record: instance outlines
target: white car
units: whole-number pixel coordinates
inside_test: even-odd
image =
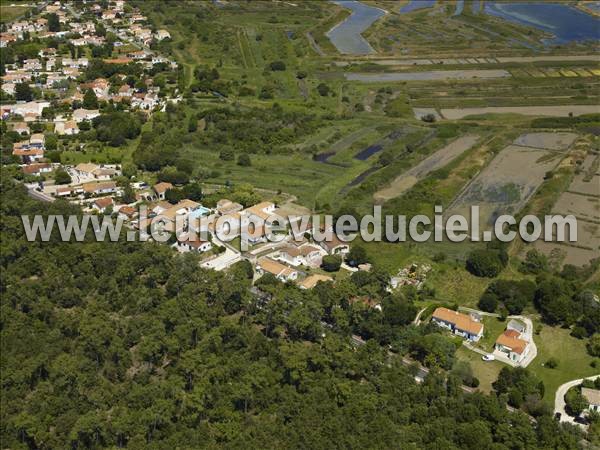
[[[491,354],[486,354],[488,355],[483,355],[482,358],[483,361],[493,361],[495,360],[495,356]]]

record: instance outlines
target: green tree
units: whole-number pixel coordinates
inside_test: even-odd
[[[49,13],[51,14],[46,15],[48,30],[51,32],[56,32],[60,31],[60,23],[58,15],[54,13]]]
[[[28,83],[22,82],[15,85],[15,99],[18,101],[31,101],[33,98],[33,93]]]
[[[500,251],[492,249],[478,249],[472,251],[468,256],[466,262],[466,267],[469,272],[479,277],[495,278],[502,270],[506,264],[500,252]]]
[[[271,62],[269,67],[271,71],[284,71],[286,70],[286,66],[284,62],[282,61],[273,61],[275,62]]]
[[[220,151],[219,158],[224,161],[233,161],[235,157],[235,154],[232,148],[227,148]]]
[[[251,161],[250,157],[247,153],[243,153],[238,156],[237,163],[238,165],[243,167],[247,167],[251,166]]]
[[[565,396],[566,410],[568,414],[575,417],[580,415],[584,411],[588,408],[589,404],[585,397],[582,394],[579,387],[575,387],[568,390]]]
[[[321,267],[324,270],[328,272],[335,272],[339,270],[342,262],[342,258],[338,255],[327,255],[322,258],[322,262]]]
[[[73,181],[72,180],[70,176],[64,169],[60,168],[55,171],[54,177],[55,183],[59,185],[65,184],[69,184]]]
[[[97,97],[95,93],[92,89],[87,89],[84,95],[83,100],[83,108],[88,109],[97,109],[98,107],[98,101]]]

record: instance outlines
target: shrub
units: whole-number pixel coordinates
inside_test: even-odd
[[[497,276],[502,270],[506,264],[503,260],[500,250],[490,249],[478,249],[471,252],[468,257],[466,263],[466,269],[475,276],[493,278]]]
[[[284,71],[286,70],[286,66],[284,62],[282,61],[275,61],[270,63],[270,67],[271,71]]]
[[[552,369],[556,368],[558,365],[558,361],[553,357],[552,357],[548,359],[545,364],[545,367]]]
[[[337,255],[328,255],[323,257],[321,267],[324,270],[328,272],[335,272],[339,270],[342,262],[341,256]]]

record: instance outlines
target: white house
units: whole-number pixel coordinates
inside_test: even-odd
[[[100,114],[99,110],[89,110],[81,108],[76,110],[73,113],[73,119],[77,123],[79,123],[83,121],[89,121],[95,118],[96,117],[100,116]]]
[[[294,266],[298,266],[303,265],[313,267],[317,267],[321,265],[322,261],[322,254],[320,249],[311,245],[304,245],[300,247],[290,246],[280,250],[279,257],[281,260]]]
[[[211,242],[201,240],[197,238],[195,239],[191,239],[187,236],[178,240],[177,246],[181,249],[185,251],[194,251],[202,253],[211,250],[212,246]]]
[[[521,333],[514,329],[507,329],[496,340],[494,348],[503,354],[512,361],[519,363],[528,355],[530,346],[528,341],[522,339]]]

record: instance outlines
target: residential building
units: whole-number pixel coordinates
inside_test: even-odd
[[[335,234],[336,233],[331,232],[329,236],[322,240],[319,244],[327,253],[331,255],[340,254],[344,254],[349,252],[350,248],[348,243],[340,240]]]
[[[112,197],[103,197],[95,200],[92,204],[92,208],[102,213],[104,213],[108,207],[113,205],[114,203]]]
[[[75,120],[71,120],[69,121],[59,121],[55,122],[55,133],[59,135],[74,135],[79,133],[79,128]]]
[[[181,249],[185,251],[194,251],[202,253],[211,250],[212,246],[211,242],[200,240],[197,236],[195,239],[188,236],[183,236],[178,239],[177,246]]]
[[[222,215],[233,214],[231,213],[239,212],[243,210],[243,206],[240,204],[232,201],[228,199],[222,199],[217,202],[216,208],[218,212]]]
[[[77,123],[79,123],[85,120],[86,121],[90,121],[96,117],[100,116],[100,114],[99,110],[90,110],[81,108],[76,110],[73,113],[73,119]]]
[[[117,187],[115,182],[111,181],[106,181],[102,182],[92,182],[83,184],[83,189],[84,193],[89,194],[95,195],[113,193],[117,191]]]
[[[138,215],[138,213],[137,209],[131,206],[125,205],[126,206],[121,206],[118,211],[119,215],[119,219],[120,218],[124,220],[131,220],[135,219]]]
[[[521,338],[521,333],[514,329],[507,329],[498,337],[495,343],[495,349],[505,355],[507,358],[516,363],[520,363],[525,358],[529,352],[529,342]]]
[[[48,163],[33,163],[21,167],[24,174],[29,175],[40,175],[44,173],[48,173],[52,171],[52,166]]]
[[[164,200],[165,198],[166,192],[171,189],[173,189],[173,185],[171,183],[165,182],[161,182],[156,184],[153,188],[157,195],[157,196],[160,200]]]
[[[600,412],[600,390],[590,388],[582,387],[581,392],[583,396],[589,404],[588,411]]]
[[[455,334],[472,341],[478,341],[483,335],[483,331],[484,327],[482,323],[475,321],[471,316],[443,307],[439,307],[434,312],[431,319],[433,323],[450,330]]]
[[[13,131],[14,131],[20,134],[29,134],[30,130],[28,125],[24,122],[17,122],[13,124]]]
[[[313,267],[319,267],[322,262],[322,254],[320,249],[311,245],[305,245],[298,247],[291,245],[279,251],[279,258],[287,263],[291,264],[293,266],[299,266],[301,265]]]
[[[269,273],[273,275],[278,279],[284,282],[293,281],[298,278],[298,272],[295,270],[268,257],[259,258],[256,268],[259,274]]]
[[[44,149],[40,148],[31,148],[27,145],[23,145],[22,143],[14,143],[12,154],[21,158],[22,163],[28,163],[36,161],[44,157]]]
[[[170,33],[166,30],[165,29],[161,29],[156,32],[156,39],[160,41],[161,40],[169,38],[171,38],[171,37]]]

